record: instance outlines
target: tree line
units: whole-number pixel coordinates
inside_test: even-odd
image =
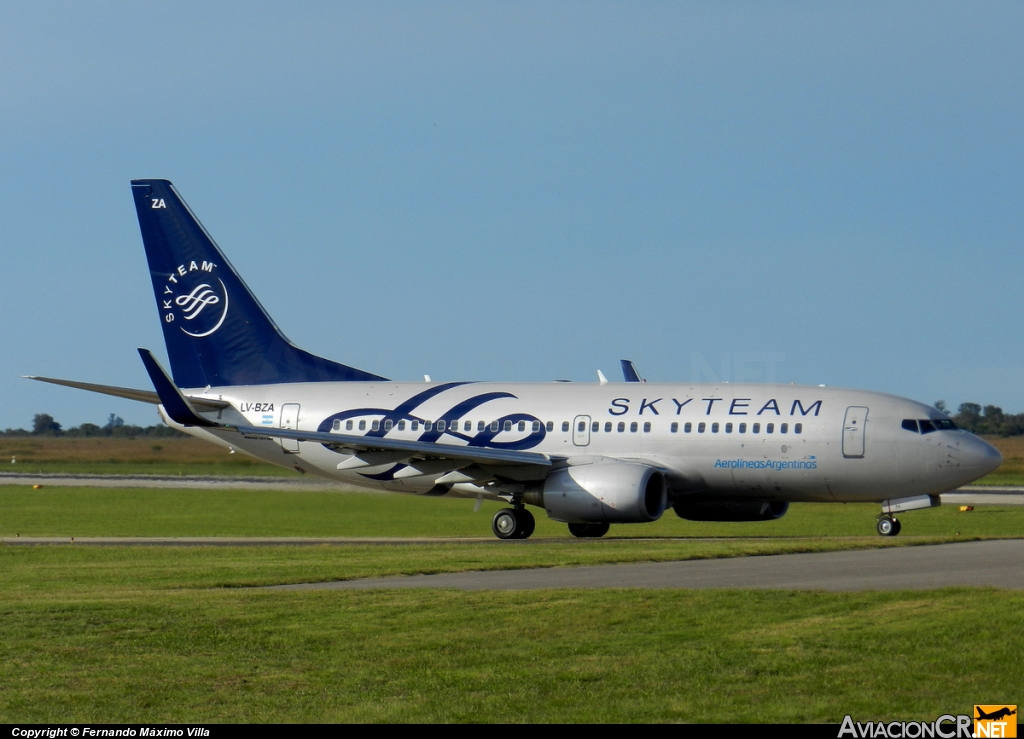
[[[65,429],[49,413],[34,414],[32,430],[9,428],[0,433],[1,436],[16,437],[101,437],[130,438],[141,437],[185,437],[185,434],[163,424],[144,427],[127,424],[117,414],[111,413],[106,424],[102,426],[91,423],[84,423],[78,426]]]
[[[957,413],[951,416],[958,427],[979,435],[996,435],[1006,437],[1024,435],[1024,413],[1018,414],[1006,414],[1000,407],[993,405],[982,406],[975,403],[962,403],[958,408]],[[946,406],[943,401],[938,401],[935,405],[938,409],[948,413]]]

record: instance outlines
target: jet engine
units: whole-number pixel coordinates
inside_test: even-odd
[[[570,467],[552,472],[543,485],[539,501],[524,500],[542,505],[551,519],[568,523],[643,523],[658,520],[666,508],[667,484],[662,472],[646,465],[620,462],[603,462]]]
[[[681,497],[673,503],[673,509],[680,518],[695,521],[737,522],[742,521],[765,521],[779,519],[788,511],[789,503],[774,501],[689,501]]]

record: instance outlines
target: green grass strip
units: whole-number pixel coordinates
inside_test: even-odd
[[[1016,702],[1021,687],[1016,662],[1024,629],[1024,594],[991,590],[833,594],[800,592],[652,591],[565,591],[468,593],[443,591],[277,593],[223,590],[103,594],[0,605],[0,722],[303,722],[308,721],[553,722],[839,722],[847,712],[862,720],[932,720],[941,713],[966,713],[978,701]]]
[[[475,500],[430,498],[403,494],[248,490],[61,487],[0,486],[0,536],[154,536],[447,537],[491,536],[490,521],[499,504],[486,502],[478,513],[473,511]],[[787,515],[778,521],[738,523],[689,522],[679,518],[670,510],[655,524],[612,525],[610,537],[772,537],[873,536],[877,504],[794,504]],[[904,536],[1024,536],[1024,506],[980,507],[969,513],[960,513],[955,505],[901,515]],[[534,508],[538,523],[534,538],[567,537],[567,528]]]

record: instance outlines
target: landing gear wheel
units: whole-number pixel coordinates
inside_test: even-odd
[[[901,529],[901,525],[898,520],[887,516],[879,517],[876,527],[877,530],[880,535],[889,537],[897,535]]]
[[[605,535],[609,529],[609,525],[606,521],[605,523],[572,523],[568,524],[569,532],[574,536],[580,538],[599,538]]]
[[[526,539],[531,536],[535,529],[536,522],[532,513],[525,508],[515,510],[518,523],[517,534],[515,538],[522,539]]]
[[[492,531],[499,539],[514,539],[517,528],[518,518],[514,509],[502,509],[497,512],[492,520]]]
[[[492,531],[499,539],[526,539],[532,534],[535,528],[535,517],[523,507],[518,509],[501,509],[494,517],[492,521]]]

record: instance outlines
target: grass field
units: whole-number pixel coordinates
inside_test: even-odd
[[[223,448],[192,438],[155,439],[151,438],[123,439],[94,438],[0,437],[0,470],[23,473],[157,474],[164,475],[272,475],[298,477],[297,472],[258,461],[242,454],[231,454]],[[1000,469],[976,483],[982,485],[1024,485],[1024,437],[986,437],[1005,457]]]
[[[1024,536],[1024,508],[981,508],[966,514],[951,506],[905,514],[902,536],[889,540],[872,534],[877,505],[801,505],[777,522],[718,524],[680,521],[670,512],[654,525],[613,527],[607,540],[567,540],[564,526],[539,517],[536,538],[525,542],[194,547],[0,545],[0,722],[139,722],[522,721],[839,722],[848,712],[858,720],[932,720],[941,713],[966,713],[978,701],[1019,702],[1020,680],[1015,661],[1024,644],[1024,593],[991,589],[957,589],[904,593],[840,593],[736,591],[555,590],[530,592],[382,591],[259,591],[246,586],[432,572],[683,559],[923,544],[998,536]],[[361,493],[0,486],[0,536],[488,536],[493,503],[474,514],[472,501]]]
[[[435,498],[393,494],[297,491],[201,490],[138,488],[54,487],[0,486],[0,536],[296,536],[311,537],[366,536],[390,537],[477,536],[490,537],[490,519],[501,504],[485,502],[478,513],[473,511],[475,500]],[[726,523],[692,522],[679,519],[670,510],[656,523],[637,525],[613,525],[609,537],[878,537],[873,533],[878,504],[794,504],[783,519],[769,522]],[[980,507],[969,513],[962,513],[953,505],[901,515],[904,536],[1014,536],[1024,533],[1024,506]],[[550,520],[540,510],[533,509],[538,520],[534,539],[567,536],[566,526]]]
[[[265,463],[240,453],[232,454],[226,449],[194,438],[148,438],[124,439],[114,438],[0,437],[0,470],[25,474],[42,473],[192,475],[263,475],[299,477],[297,472]]]
[[[328,567],[334,576],[356,576],[422,568],[425,561],[460,569],[508,552],[638,547],[642,542],[619,541],[582,544],[299,547],[0,547],[0,722],[549,721],[838,722],[846,712],[860,719],[933,719],[942,712],[966,712],[980,699],[1015,701],[1021,684],[1015,667],[1024,628],[1024,594],[986,589],[850,594],[738,591],[556,591],[463,593],[450,591],[280,592],[241,590],[223,585],[286,580]],[[723,543],[686,542],[694,549]]]

